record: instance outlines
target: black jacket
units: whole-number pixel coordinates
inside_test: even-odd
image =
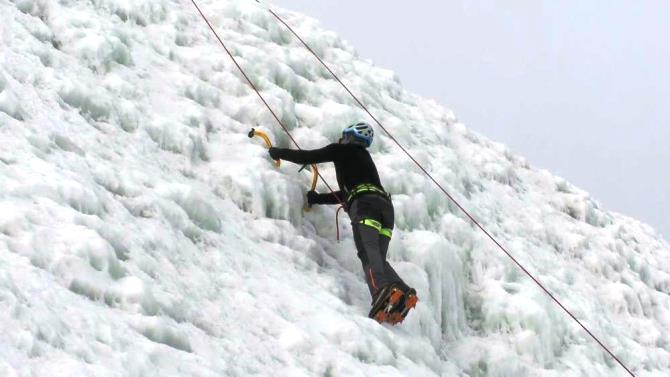
[[[333,143],[322,148],[314,150],[296,150],[281,148],[276,148],[277,156],[281,159],[299,164],[310,164],[328,162],[333,162],[335,166],[337,179],[340,190],[332,193],[319,194],[315,202],[317,204],[344,204],[348,193],[356,186],[360,184],[374,184],[383,190],[376,167],[369,153],[365,147],[353,143],[345,144]]]

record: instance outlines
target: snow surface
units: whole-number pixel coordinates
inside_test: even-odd
[[[263,128],[282,147],[290,143],[204,25],[189,1],[150,0],[0,0],[0,376],[623,376],[628,375],[495,246],[473,227],[381,131],[371,150],[396,207],[396,225],[389,258],[406,281],[417,288],[421,301],[402,326],[381,326],[366,317],[370,301],[346,220],[341,223],[343,241],[335,243],[334,206],[302,213],[302,197],[311,177],[290,163],[276,169],[260,142],[245,136],[251,127]],[[374,66],[334,33],[320,29],[316,21],[296,13],[279,11],[333,68],[420,162],[639,376],[668,376],[670,369],[670,247],[647,225],[604,209],[585,192],[546,171],[534,168],[504,147],[466,129],[449,110],[405,91],[394,73]],[[304,149],[318,147],[335,140],[344,125],[367,117],[303,47],[255,1],[200,1],[200,5]],[[331,185],[335,183],[332,165],[320,166]]]

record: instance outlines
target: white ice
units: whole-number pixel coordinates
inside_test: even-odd
[[[626,372],[489,240],[477,230],[379,129],[371,151],[396,208],[396,225],[389,258],[406,281],[416,287],[421,301],[402,326],[380,325],[367,318],[369,298],[346,219],[341,222],[342,242],[335,242],[334,206],[302,212],[303,195],[310,182],[309,173],[287,163],[275,169],[260,141],[246,138],[252,126],[268,132],[279,147],[291,144],[231,62],[188,1],[158,0],[0,0],[0,376],[515,376],[626,376]],[[646,377],[670,375],[670,248],[652,228],[623,215],[607,211],[587,193],[544,170],[537,169],[505,147],[467,129],[448,109],[404,90],[397,76],[358,56],[352,46],[308,17],[284,10],[277,10],[341,76],[399,141],[534,274],[637,375]],[[343,125],[368,118],[294,37],[257,2],[200,0],[199,5],[303,148],[315,148],[336,140]],[[331,186],[335,184],[332,165],[320,166]]]

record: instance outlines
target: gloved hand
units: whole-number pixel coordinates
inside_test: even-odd
[[[281,152],[280,153],[280,148],[279,148],[272,147],[268,149],[268,152],[270,156],[273,160],[279,160]]]
[[[318,196],[319,194],[314,191],[308,191],[306,195],[307,197],[307,203],[310,205],[317,204]]]

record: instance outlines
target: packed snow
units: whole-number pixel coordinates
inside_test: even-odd
[[[154,0],[0,0],[0,355],[0,376],[515,376],[625,376],[629,375],[488,239],[466,219],[379,129],[371,151],[396,208],[396,227],[389,257],[401,276],[417,290],[421,301],[401,326],[380,325],[367,317],[370,300],[346,218],[340,223],[342,242],[335,242],[334,205],[303,212],[303,196],[310,184],[310,173],[288,163],[276,169],[260,141],[246,137],[252,126],[267,131],[279,147],[291,144],[201,20],[190,1]],[[631,218],[607,211],[585,192],[551,173],[534,167],[502,145],[466,129],[448,109],[404,90],[396,74],[360,57],[350,44],[304,15],[276,9],[333,68],[403,145],[598,337],[639,377],[670,375],[670,247],[655,230]],[[344,125],[368,118],[300,43],[257,2],[200,0],[201,8],[303,148],[316,148],[336,140]],[[335,184],[333,165],[323,164],[320,168],[330,185]]]

